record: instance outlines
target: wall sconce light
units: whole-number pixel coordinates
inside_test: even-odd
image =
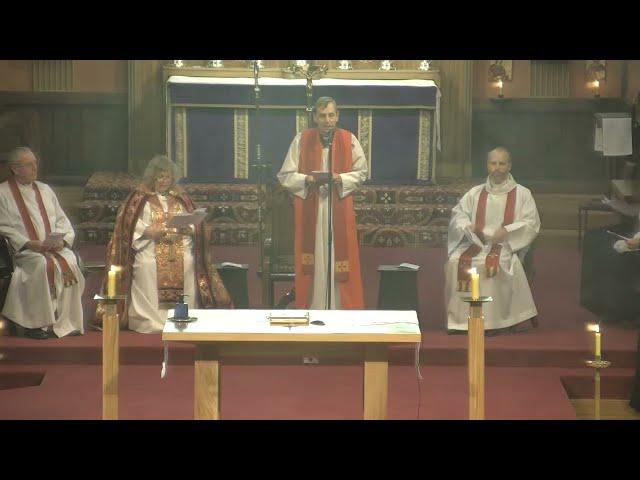
[[[503,86],[504,82],[512,80],[513,76],[513,60],[490,60],[488,72],[490,82],[495,82],[494,84],[498,89],[498,98],[502,99],[504,97]]]
[[[595,98],[599,98],[600,96],[600,89],[599,91],[600,83],[597,79],[593,81],[594,92],[594,96]]]

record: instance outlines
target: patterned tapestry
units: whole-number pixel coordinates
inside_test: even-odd
[[[458,200],[472,185],[468,182],[446,185],[404,186],[364,186],[353,194],[360,245],[384,247],[437,247],[446,245],[447,227],[451,210]],[[257,245],[258,233],[257,188],[252,184],[182,183],[184,187],[198,207],[206,207],[209,212],[208,222],[212,227],[212,243],[216,245]],[[91,176],[84,189],[84,200],[78,205],[80,222],[76,227],[81,243],[106,244],[110,238],[117,209],[140,180],[130,174],[106,172],[100,172]]]

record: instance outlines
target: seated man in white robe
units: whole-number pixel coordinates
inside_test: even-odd
[[[9,180],[0,184],[0,234],[6,236],[15,252],[15,269],[12,275],[2,315],[18,325],[18,334],[37,339],[47,339],[51,331],[58,337],[84,334],[81,299],[85,282],[72,250],[75,234],[70,222],[61,207],[53,190],[46,184],[36,181],[38,165],[35,155],[28,147],[18,147],[9,154],[9,166],[13,175]]]
[[[463,196],[452,212],[448,233],[448,261],[445,267],[445,305],[447,313],[448,333],[464,333],[468,328],[469,304],[460,299],[470,295],[470,278],[469,269],[475,267],[480,275],[480,296],[493,296],[493,302],[483,303],[484,325],[486,330],[492,330],[496,333],[536,316],[537,312],[520,258],[536,237],[540,228],[540,220],[534,199],[528,189],[516,183],[511,174],[511,159],[508,151],[500,147],[489,152],[487,161],[488,177],[486,183],[474,187]]]

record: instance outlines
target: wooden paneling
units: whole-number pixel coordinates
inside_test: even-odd
[[[73,89],[73,60],[33,60],[33,91],[69,91]]]
[[[81,92],[111,92],[126,93],[128,80],[128,62],[125,60],[74,60],[74,91]]]
[[[600,155],[593,151],[594,112],[607,111],[625,111],[626,107],[620,100],[608,99],[595,100],[569,99],[506,99],[502,101],[474,101],[472,153],[473,177],[482,177],[486,175],[486,153],[497,146],[503,146],[511,151],[513,159],[513,173],[517,181],[538,180],[593,181],[605,178],[607,174],[606,166]]]
[[[0,60],[0,91],[28,91],[32,90],[33,83],[32,60]]]
[[[472,114],[472,95],[473,61],[467,60],[442,60],[437,63],[442,77],[441,124],[442,152],[437,168],[438,172],[436,178],[440,179],[444,177],[453,178],[468,178],[471,174],[470,157]]]
[[[127,171],[127,108],[123,95],[104,94],[44,93],[0,93],[0,153],[5,153],[14,147],[20,145],[30,146],[40,157],[40,177],[44,179],[75,180],[82,183],[92,173],[99,170],[114,171]]]
[[[569,88],[570,83],[569,78],[569,69],[567,62],[547,62],[531,61],[531,74],[530,85],[532,97],[568,97],[570,93]]]
[[[166,120],[165,97],[162,68],[165,62],[157,60],[131,60],[128,67],[129,123],[129,134],[128,171],[135,173],[142,173],[149,160],[156,154],[166,153]]]

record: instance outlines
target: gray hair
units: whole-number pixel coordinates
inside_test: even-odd
[[[19,166],[21,156],[30,153],[34,153],[29,147],[19,146],[12,149],[9,153],[7,157],[7,163],[9,167],[15,167]]]
[[[319,109],[323,109],[327,107],[330,103],[334,104],[336,108],[336,112],[338,110],[337,103],[334,98],[327,96],[323,96],[325,97],[319,97],[316,101],[314,108],[314,112],[315,112]]]
[[[143,174],[143,181],[146,186],[151,189],[155,188],[155,182],[160,172],[165,171],[170,171],[173,178],[173,185],[175,185],[180,178],[180,173],[177,165],[164,155],[155,155],[149,162]]]
[[[506,156],[506,160],[511,164],[511,157],[510,153],[506,148],[499,146],[490,151],[487,155],[487,160],[493,153],[497,153],[502,154]]]

